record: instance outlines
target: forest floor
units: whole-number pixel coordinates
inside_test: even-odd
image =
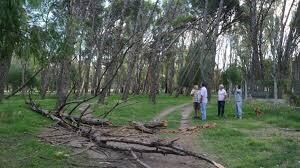
[[[216,102],[212,101],[208,106],[207,115],[209,120],[204,123],[198,119],[193,119],[193,111],[189,96],[176,99],[168,96],[160,96],[156,105],[149,104],[146,95],[128,101],[128,106],[121,106],[108,117],[120,127],[119,131],[128,132],[121,126],[131,121],[145,121],[161,119],[168,119],[168,128],[155,135],[137,133],[139,137],[148,138],[163,138],[172,139],[180,138],[178,141],[179,145],[198,153],[206,153],[208,157],[228,167],[300,167],[300,114],[290,107],[279,104],[272,104],[258,101],[246,102],[244,106],[244,117],[241,121],[234,118],[232,101],[226,102],[225,112],[226,118],[220,118],[216,116]],[[55,126],[52,122],[29,110],[20,97],[14,97],[0,105],[0,167],[122,167],[140,167],[129,153],[96,148],[89,140],[82,138],[76,134]],[[137,155],[143,161],[153,167],[206,167],[210,166],[205,162],[186,157],[168,156],[152,154]],[[113,106],[118,98],[113,96],[108,103],[100,108],[96,106],[92,108],[96,116]],[[180,131],[190,127],[201,126],[206,124],[215,124],[215,128],[198,129],[191,134]],[[45,100],[38,102],[44,107],[50,109],[56,103],[54,98],[50,97]],[[254,108],[259,108],[264,112],[262,117],[255,117]]]

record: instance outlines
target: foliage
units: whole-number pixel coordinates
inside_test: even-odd
[[[12,65],[8,74],[8,78],[7,83],[12,86],[13,91],[14,90],[18,88],[18,87],[22,85],[22,75],[23,71],[21,66],[20,65],[12,64]],[[30,69],[26,69],[25,72],[25,81],[30,78],[32,77],[33,73]],[[38,82],[37,78],[35,78],[29,82],[28,85],[29,86],[34,87],[38,86]]]
[[[234,85],[240,84],[242,80],[242,74],[241,69],[242,68],[238,67],[232,65],[230,66],[222,73],[222,80],[224,85],[229,85],[227,84],[232,83]]]

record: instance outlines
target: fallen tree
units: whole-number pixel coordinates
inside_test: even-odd
[[[186,150],[180,147],[176,144],[177,139],[170,141],[164,139],[150,140],[137,139],[120,137],[114,137],[107,134],[102,134],[101,128],[96,129],[87,122],[83,125],[82,118],[84,110],[77,120],[72,116],[58,115],[58,112],[53,114],[46,110],[42,109],[31,99],[27,103],[30,107],[30,109],[51,119],[57,122],[61,126],[78,133],[82,136],[87,138],[91,140],[95,144],[99,147],[104,148],[120,151],[127,151],[134,155],[134,152],[141,153],[154,153],[166,155],[171,154],[171,155],[186,156],[190,156],[195,158],[201,160],[205,161],[213,165],[218,168],[223,168],[224,166],[210,159],[205,155]],[[134,123],[139,126],[143,126],[143,129],[148,128],[146,129],[154,128],[158,126],[165,126],[167,122],[164,121],[160,122],[155,122],[144,124],[136,122]],[[133,158],[141,165],[148,168],[148,165],[144,164],[136,157]],[[127,144],[125,148],[124,145],[117,145],[119,144]],[[107,127],[110,124],[106,124]]]

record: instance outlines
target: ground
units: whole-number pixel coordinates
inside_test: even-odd
[[[216,128],[201,129],[192,134],[174,134],[164,130],[158,137],[180,138],[178,143],[188,149],[198,152],[207,154],[207,156],[221,163],[227,167],[300,167],[300,143],[300,136],[299,132],[300,126],[300,112],[295,112],[293,108],[277,104],[276,105],[258,101],[246,102],[244,106],[244,118],[241,120],[234,119],[232,102],[226,102],[226,118],[217,118],[216,105],[215,101],[211,101],[208,107],[208,121],[205,123],[216,124]],[[49,144],[49,141],[45,142],[40,134],[49,131],[55,132],[52,122],[27,109],[22,98],[18,97],[14,97],[0,105],[0,167],[84,167],[88,165],[100,164],[107,167],[112,166],[99,158],[102,154],[92,152],[85,154],[95,147],[90,147],[88,142],[74,151],[74,146],[84,143],[75,143],[66,140],[65,136],[60,144]],[[185,128],[193,126],[197,126],[205,124],[199,120],[192,119],[192,114],[191,97],[185,97],[176,98],[168,96],[160,96],[156,105],[149,104],[147,96],[140,96],[134,98],[117,108],[108,118],[118,125],[121,125],[133,120],[138,121],[148,121],[154,119],[166,119],[169,121],[168,130],[177,130],[177,128]],[[142,160],[153,167],[208,167],[204,162],[198,162],[190,158],[180,158],[172,156],[163,157],[160,155],[144,155]],[[100,108],[94,105],[94,110],[97,116],[104,112],[116,102],[119,96],[113,96],[106,105]],[[54,104],[55,100],[52,96],[40,102],[43,107],[51,108]],[[135,162],[121,159],[116,166],[124,165],[132,167],[136,166]],[[261,118],[257,118],[254,113],[254,108],[259,107],[264,113]],[[123,157],[113,152],[107,152],[117,160]],[[98,157],[98,163],[87,162],[90,157]],[[79,136],[73,134],[67,136]]]

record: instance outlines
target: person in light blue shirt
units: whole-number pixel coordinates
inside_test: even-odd
[[[200,93],[200,101],[201,113],[201,117],[202,121],[206,121],[206,107],[208,100],[207,96],[208,98],[207,88],[206,88],[207,86],[205,82],[204,83],[203,81],[202,86],[199,93]]]
[[[238,119],[242,119],[242,93],[241,86],[239,85],[237,85],[234,93],[235,99],[235,108],[236,116]]]

